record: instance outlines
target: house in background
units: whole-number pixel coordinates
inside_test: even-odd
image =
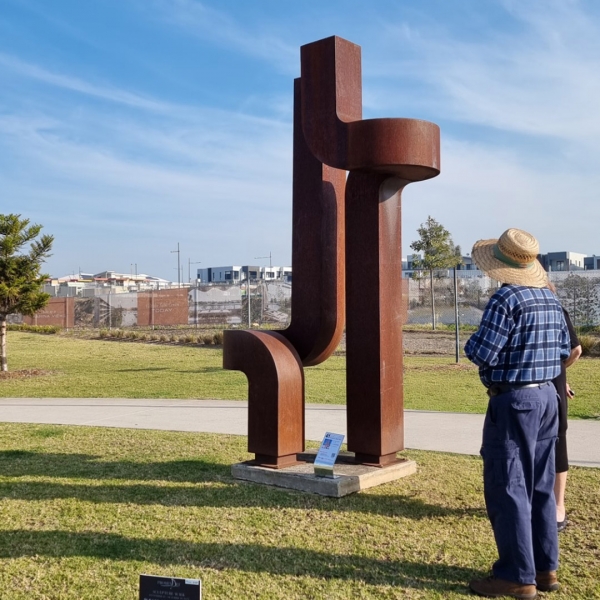
[[[477,267],[470,256],[462,256],[462,263],[457,268],[457,276],[460,278],[470,278],[483,277],[484,275]],[[413,277],[413,273],[421,271],[420,269],[415,269],[415,263],[419,255],[412,254],[402,259],[402,274],[403,278],[409,278]],[[442,269],[434,271],[435,276],[444,278],[449,277],[453,277],[453,269]]]
[[[49,278],[44,286],[44,291],[54,297],[91,297],[108,293],[125,293],[129,292],[166,289],[175,287],[178,285],[161,278],[142,274],[128,274],[111,271],[104,271],[96,274],[82,273],[69,275],[58,278]]]
[[[561,251],[559,252],[551,252],[538,255],[538,259],[546,271],[550,272],[573,271],[584,270],[585,266],[584,261],[587,255],[568,251]]]
[[[234,284],[238,284],[243,281],[250,280],[251,282],[264,281],[283,281],[290,284],[292,280],[292,267],[280,267],[276,266],[268,267],[264,267],[248,265],[243,266],[239,265],[228,265],[230,266],[201,268],[197,270],[197,278],[199,283],[208,284],[221,284],[225,283]]]
[[[594,256],[588,256],[584,258],[584,270],[596,270],[600,269],[600,256],[592,255]]]
[[[564,272],[569,272],[589,270],[600,270],[600,256],[588,256],[584,254],[567,251],[558,251],[538,255],[538,259],[546,271],[553,274]],[[460,278],[470,278],[483,277],[484,275],[477,267],[470,256],[462,256],[462,264],[458,265],[457,270],[457,276]],[[410,255],[402,259],[402,265],[403,277],[408,278],[412,277],[415,271],[414,264],[419,255]],[[453,277],[452,269],[440,270],[435,272],[436,276],[443,277]]]

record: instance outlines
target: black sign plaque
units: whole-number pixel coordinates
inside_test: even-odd
[[[139,600],[201,600],[201,581],[197,579],[176,578],[147,575],[142,574],[140,577],[140,583]]]

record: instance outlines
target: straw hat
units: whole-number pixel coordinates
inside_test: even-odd
[[[523,230],[511,228],[504,232],[499,239],[481,240],[475,243],[472,250],[472,258],[479,268],[492,278],[502,283],[514,284],[538,288],[547,287],[547,274],[537,259],[539,252],[539,244],[535,237]]]

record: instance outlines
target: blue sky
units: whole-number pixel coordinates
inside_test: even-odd
[[[270,252],[276,265],[291,264],[292,86],[299,73],[299,46],[335,34],[362,46],[364,117],[410,117],[435,121],[442,130],[442,174],[436,179],[407,187],[403,196],[403,255],[408,254],[418,226],[430,215],[443,224],[466,253],[477,239],[497,237],[508,227],[524,228],[538,237],[542,251],[565,250],[600,255],[600,2],[568,0],[377,0],[299,0],[0,0],[0,212],[20,212],[57,237],[46,271],[56,276],[82,271],[138,271],[177,280],[177,242],[186,281],[189,261],[206,266],[268,262]]]

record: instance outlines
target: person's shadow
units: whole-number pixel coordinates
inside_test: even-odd
[[[484,507],[460,508],[444,507],[400,494],[356,494],[342,498],[331,498],[242,482],[232,478],[230,465],[200,459],[157,462],[107,461],[90,454],[68,454],[13,450],[0,452],[0,477],[7,478],[0,482],[0,497],[30,501],[72,498],[91,503],[117,503],[172,506],[246,508],[285,508],[343,513],[355,512],[418,520],[452,516],[459,518],[485,518]],[[160,564],[187,564],[277,575],[311,576],[333,579],[362,581],[368,584],[434,590],[441,594],[466,592],[466,583],[471,577],[486,575],[470,569],[445,565],[376,558],[294,547],[274,547],[250,543],[206,543],[177,539],[136,539],[113,533],[54,531],[37,531],[13,529],[0,531],[0,558],[14,558],[37,555],[53,557],[89,556],[117,560],[135,559]],[[65,478],[99,480],[101,484],[90,485],[85,482],[65,482]],[[43,481],[19,481],[16,477],[44,477]]]

